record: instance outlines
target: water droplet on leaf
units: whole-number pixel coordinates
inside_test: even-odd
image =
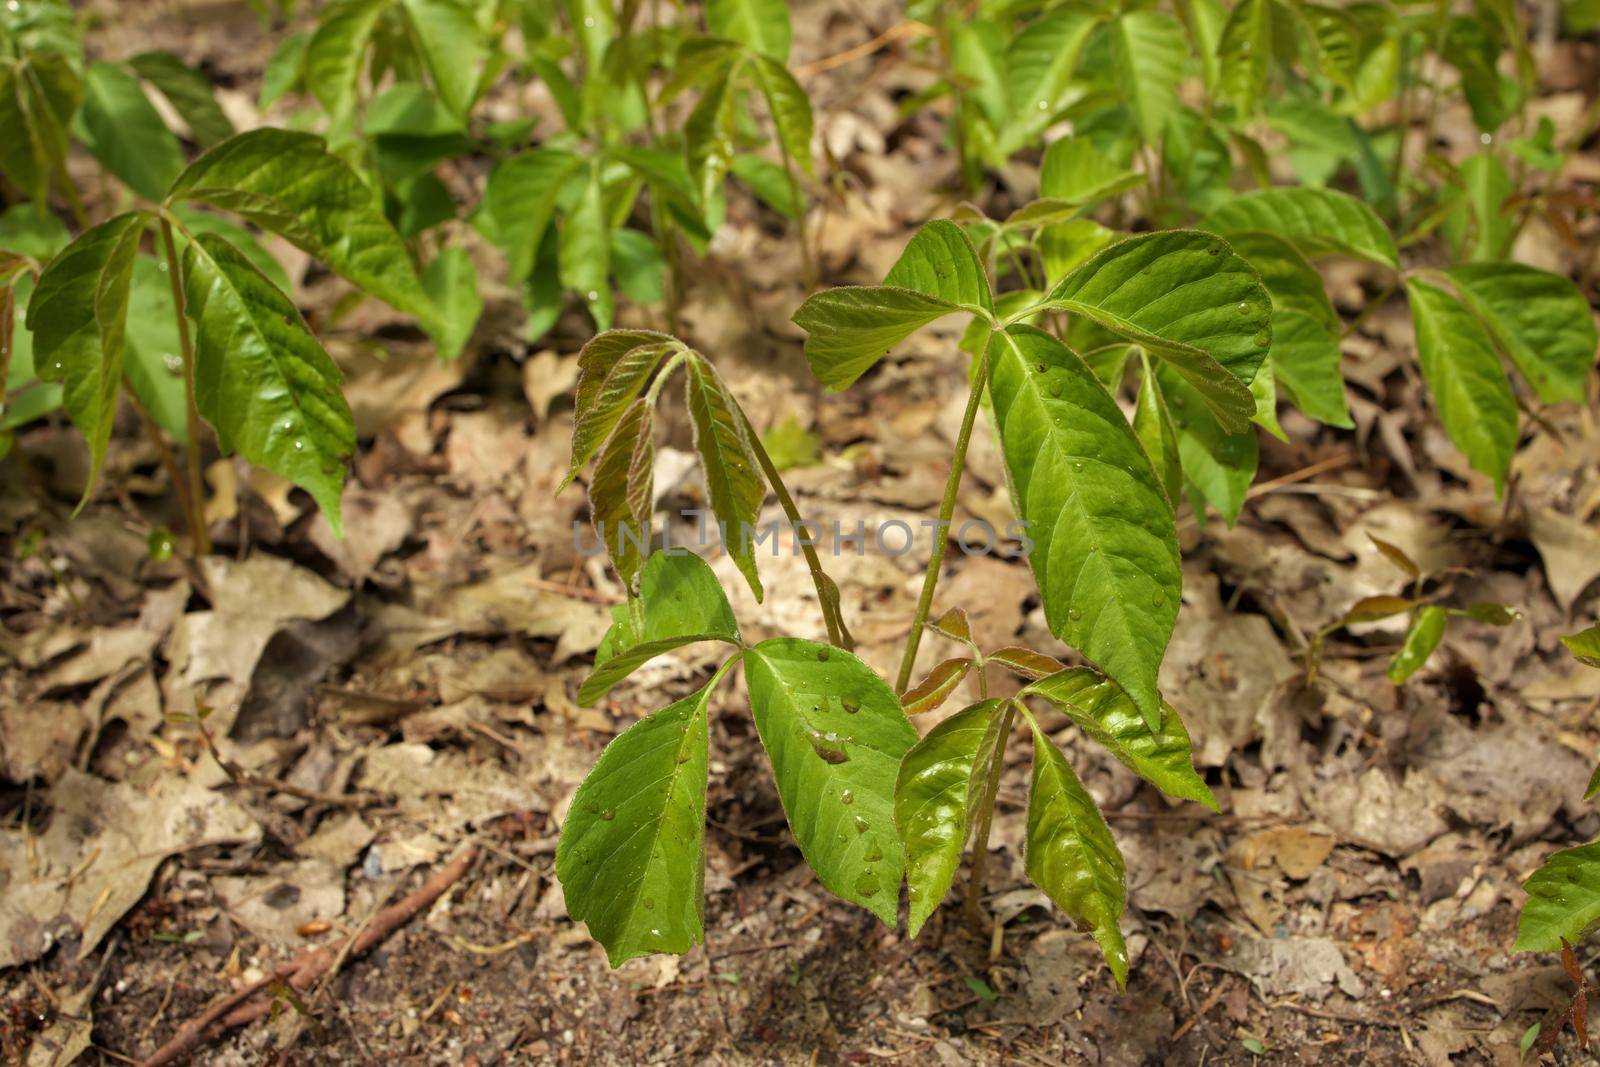
[[[615,817],[615,810],[611,808],[607,808],[601,812],[599,816],[602,821],[612,821]]]
[[[849,805],[853,803],[854,797],[852,791],[848,788],[841,791],[839,795],[839,802],[845,805]]]

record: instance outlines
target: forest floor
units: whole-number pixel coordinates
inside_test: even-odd
[[[82,442],[63,421],[24,432],[0,482],[0,843],[0,1062],[111,1064],[146,1056],[212,1003],[306,950],[357,930],[469,848],[472,865],[414,918],[271,1015],[205,1044],[199,1062],[387,1063],[1424,1064],[1515,1064],[1530,1025],[1552,1026],[1573,992],[1557,960],[1512,952],[1522,881],[1552,850],[1600,835],[1600,818],[1581,798],[1600,740],[1600,673],[1577,666],[1554,642],[1600,612],[1600,431],[1593,408],[1558,407],[1524,439],[1506,499],[1464,466],[1425,407],[1403,308],[1377,307],[1344,343],[1357,430],[1333,432],[1286,413],[1291,446],[1262,435],[1262,474],[1237,526],[1183,520],[1185,601],[1161,677],[1224,813],[1169,804],[1054,718],[1045,720],[1105,810],[1128,861],[1132,976],[1120,994],[1094,948],[1024,879],[1021,843],[1028,756],[1016,745],[1000,794],[981,934],[947,906],[915,943],[820,889],[792,843],[746,709],[724,705],[713,722],[705,948],[610,969],[599,946],[567,918],[554,871],[555,833],[574,789],[605,743],[639,715],[689,691],[707,665],[691,654],[659,660],[593,710],[573,701],[620,587],[572,544],[583,494],[552,495],[568,457],[575,358],[589,327],[575,310],[534,347],[522,342],[516,293],[487,284],[487,311],[464,358],[441,366],[405,322],[374,302],[335,314],[342,287],[275,244],[302,283],[296,296],[345,370],[362,440],[338,541],[303,494],[229,459],[208,468],[217,554],[199,565],[149,559],[145,539],[154,522],[182,528],[157,458],[131,421],[115,436],[100,496],[68,522],[86,468]],[[807,374],[791,313],[803,297],[798,249],[779,220],[738,199],[686,304],[682,332],[715,358],[760,429],[792,416],[820,441],[822,460],[788,473],[806,516],[846,526],[933,514],[967,385],[952,333],[929,328],[849,393],[823,396]],[[938,117],[896,107],[933,78],[899,42],[839,68],[817,63],[896,25],[897,4],[826,0],[797,17],[795,53],[830,160],[810,223],[824,284],[877,282],[917,225],[954,209],[955,164]],[[240,126],[255,125],[258,76],[274,42],[243,1],[103,3],[91,50],[112,57],[163,47],[205,67]],[[1403,593],[1408,582],[1371,539],[1395,543],[1444,583],[1448,602],[1503,601],[1523,613],[1513,626],[1453,625],[1429,667],[1398,691],[1383,670],[1401,632],[1385,622],[1331,637],[1314,682],[1303,671],[1304,641],[1361,596]],[[1025,563],[953,553],[938,602],[967,608],[981,644],[1054,649]],[[830,559],[866,661],[887,674],[897,661],[925,561],[916,554]],[[762,560],[771,594],[762,606],[728,580],[747,633],[820,634],[800,559]],[[957,515],[1009,519],[1003,470],[980,419]],[[1600,69],[1594,44],[1557,44],[1538,106],[1567,115]],[[1375,286],[1357,267],[1329,272],[1341,307],[1357,312]],[[1535,229],[1518,256],[1565,271],[1568,251]],[[670,423],[657,470],[686,472],[689,429]],[[1437,135],[1456,151],[1477,141],[1464,111],[1443,109]],[[701,489],[684,475],[660,507],[693,507]],[[550,106],[533,92],[491,101],[492,112]],[[1555,1045],[1556,1062],[1591,1062],[1568,1032]],[[199,701],[210,711],[201,727],[174,717]],[[628,309],[623,324],[662,325]],[[483,174],[449,175],[465,191]]]

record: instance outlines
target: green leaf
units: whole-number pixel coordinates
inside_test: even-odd
[[[1183,489],[1181,461],[1174,426],[1163,396],[1149,364],[1144,361],[1132,424],[1135,433],[1159,476],[1169,502],[1176,506]]]
[[[1167,118],[1178,98],[1177,89],[1188,59],[1187,43],[1181,24],[1172,16],[1159,11],[1139,10],[1124,14],[1111,24],[1111,39],[1118,87],[1133,115],[1135,124],[1146,144],[1155,144],[1160,140]]]
[[[1004,82],[1010,113],[1000,133],[999,148],[1005,155],[1023,146],[1053,121],[1072,80],[1082,50],[1099,21],[1097,17],[1070,9],[1058,9],[1030,22],[1007,48],[1004,69]]]
[[[1415,326],[1420,367],[1446,431],[1474,468],[1492,478],[1497,492],[1501,492],[1518,439],[1517,409],[1511,387],[1490,340],[1476,319],[1452,296],[1432,284],[1412,278],[1405,283]]]
[[[1176,369],[1205,399],[1225,425],[1236,431],[1247,427],[1256,406],[1247,386],[1270,347],[1270,298],[1250,266],[1217,237],[1196,231],[1169,231],[1133,237],[1103,250],[1052,288],[1045,302],[1093,319],[1096,323],[1143,346]]]
[[[935,710],[944,703],[975,665],[971,658],[963,657],[943,660],[935,666],[923,680],[901,695],[902,705],[908,715],[919,715]]]
[[[244,225],[227,216],[179,205],[173,210],[184,231],[191,234],[210,233],[223,237],[245,254],[276,286],[286,292],[292,292],[293,285],[283,265],[260,244],[256,234]],[[184,233],[180,231],[176,236],[180,242],[186,240]]]
[[[562,226],[559,253],[559,268],[562,286],[578,292],[598,329],[604,331],[611,327],[614,309],[614,299],[609,283],[609,227],[605,212],[604,193],[600,167],[591,165],[589,180],[583,186],[579,199],[567,214]]]
[[[1568,400],[1583,404],[1588,377],[1596,363],[1597,335],[1589,303],[1569,278],[1516,263],[1466,264],[1447,273],[1468,307],[1485,323],[1493,337],[1545,404]]]
[[[1245,115],[1253,114],[1267,91],[1273,44],[1273,10],[1276,0],[1238,0],[1224,25],[1218,45],[1218,64],[1222,88]]]
[[[346,477],[346,460],[355,452],[355,422],[341,390],[342,375],[303,320],[296,306],[234,246],[216,235],[199,235],[186,246],[183,265],[187,311],[196,326],[195,398],[201,414],[216,427],[222,440],[252,463],[272,471],[307,490],[321,508],[336,536],[342,531],[340,500]]]
[[[1252,421],[1283,442],[1288,443],[1289,439],[1278,420],[1277,413],[1278,396],[1271,360],[1263,364],[1250,384],[1251,391],[1256,401],[1256,409]]]
[[[965,233],[953,223],[941,219],[926,225],[915,235],[880,287],[839,287],[812,294],[795,313],[792,320],[809,334],[804,351],[815,376],[833,391],[848,387],[893,346],[921,327],[951,312],[993,313],[993,302],[984,268]]]
[[[1580,662],[1592,667],[1600,668],[1600,624],[1595,624],[1578,633],[1561,637],[1561,641]]]
[[[1253,231],[1281,236],[1309,256],[1332,254],[1354,256],[1398,268],[1398,252],[1393,237],[1376,213],[1365,203],[1337,190],[1303,187],[1261,189],[1233,197],[1206,217],[1201,228],[1225,235]]]
[[[780,798],[797,843],[822,885],[845,900],[860,904],[890,926],[896,924],[904,857],[893,817],[894,790],[901,759],[918,739],[892,690],[862,661],[840,649],[801,639],[779,638],[761,643],[744,655],[745,670],[754,721],[773,768]]]
[[[321,137],[263,127],[231,138],[196,160],[178,178],[168,194],[169,201],[196,201],[239,214],[262,229],[278,234],[343,277],[397,309],[416,316],[427,329],[437,328],[437,313],[417,277],[403,242],[385,219],[372,191],[344,161],[329,153]]]
[[[1338,338],[1309,316],[1291,308],[1279,308],[1273,314],[1273,342],[1269,356],[1275,379],[1304,414],[1329,425],[1344,428],[1353,427],[1340,370],[1341,355]]]
[[[563,490],[607,439],[628,405],[638,396],[646,381],[669,353],[680,351],[682,346],[666,335],[644,330],[617,330],[598,334],[587,343],[579,354],[571,464],[557,491]]]
[[[813,117],[809,98],[790,72],[779,61],[758,55],[748,66],[766,100],[780,142],[789,159],[808,175],[813,173],[811,146],[813,131]]]
[[[593,523],[625,585],[632,590],[652,538],[654,442],[653,413],[647,401],[642,397],[628,406],[600,454],[589,490]]]
[[[1088,137],[1067,137],[1052,142],[1046,150],[1041,165],[1040,196],[1076,204],[1089,204],[1143,184],[1145,180],[1143,175],[1113,163],[1100,153]]]
[[[781,64],[787,62],[791,46],[792,34],[788,4],[785,0],[708,0],[705,9],[708,28],[713,36],[732,39]]]
[[[705,86],[693,109],[684,121],[683,131],[685,155],[689,170],[697,184],[699,200],[710,201],[714,198],[735,152],[734,140],[736,132],[738,94],[733,84],[734,74],[742,64],[736,61],[716,68],[718,76]]]
[[[327,109],[335,125],[348,120],[354,113],[359,79],[378,19],[392,4],[394,0],[338,0],[326,8],[306,48],[304,61],[306,85],[314,97]]]
[[[33,356],[40,380],[64,383],[63,401],[70,417],[88,442],[91,463],[83,500],[87,500],[101,467],[112,428],[124,372],[124,342],[132,272],[141,236],[153,217],[138,211],[117,216],[85,232],[50,262],[41,275],[28,306],[26,320],[33,337]]]
[[[1520,915],[1515,951],[1560,952],[1563,940],[1576,945],[1600,920],[1600,841],[1556,852],[1522,886],[1528,895]]]
[[[686,398],[692,424],[694,444],[706,482],[709,507],[722,530],[721,543],[745,577],[758,603],[763,599],[763,590],[756,564],[754,543],[745,533],[758,525],[767,486],[748,436],[748,429],[737,409],[737,405],[714,367],[696,354],[691,354],[686,367]]]
[[[1010,478],[1017,514],[1029,524],[1034,547],[1030,557],[1051,632],[1079,650],[1124,686],[1153,728],[1161,722],[1155,676],[1176,617],[1182,587],[1173,511],[1149,458],[1115,402],[1084,362],[1053,338],[1037,329],[1018,325],[996,333],[990,343],[991,393],[997,430]]]
[[[7,132],[0,139],[0,171],[35,201],[44,202],[51,182],[63,169],[69,141],[69,127],[83,94],[82,84],[72,62],[64,55],[51,52],[31,53],[19,62],[0,59],[0,129]]]
[[[983,739],[999,713],[1001,700],[991,699],[969,706],[936,725],[906,753],[899,767],[894,793],[894,822],[905,849],[910,900],[909,933],[914,939],[930,915],[939,907],[951,887],[968,834],[969,802],[982,783],[974,772],[983,768],[975,762]]]
[[[1202,396],[1168,366],[1157,369],[1158,380],[1174,418],[1183,473],[1188,484],[1231,525],[1236,521],[1245,501],[1258,464],[1258,445],[1253,427],[1249,424],[1241,432],[1232,433],[1217,420]],[[1204,513],[1203,504],[1196,503],[1195,512]]]
[[[613,622],[596,650],[594,670],[579,689],[579,704],[592,705],[641,665],[656,656],[698,641],[723,641],[738,647],[740,638],[735,618],[715,574],[703,560],[690,553],[657,551],[645,563],[639,579],[639,596],[613,609]]]
[[[308,31],[289,35],[283,38],[264,67],[258,105],[264,111],[292,90],[303,87],[306,79],[307,53],[313,34]]]
[[[1052,741],[1030,720],[1034,743],[1034,758],[1026,834],[1026,865],[1028,876],[1071,918],[1088,926],[1120,988],[1125,987],[1129,956],[1118,924],[1125,907],[1125,870],[1122,856],[1094,802]]]
[[[1221,810],[1208,786],[1192,766],[1192,742],[1177,711],[1163,700],[1161,725],[1152,731],[1124,692],[1117,684],[1089,669],[1075,666],[1030,684],[1021,695],[1038,694],[1075,723],[1088,736],[1136,774],[1170,796],[1196,801],[1216,811]]]
[[[400,0],[412,24],[415,40],[427,66],[431,80],[440,97],[453,112],[465,117],[477,97],[480,81],[489,56],[489,49],[472,4],[462,0]]]
[[[144,199],[160,201],[173,180],[186,163],[181,145],[151,104],[139,82],[120,65],[102,62],[90,65],[86,72],[84,98],[80,116],[83,141],[93,155]]]
[[[1104,248],[1122,239],[1121,235],[1092,220],[1079,218],[1069,222],[1050,225],[1039,231],[1035,240],[1037,250],[1042,259],[1047,276],[1050,280],[1059,280]]]
[[[182,371],[181,348],[170,278],[163,262],[143,255],[136,258],[128,305],[124,363],[126,380],[152,419],[180,444],[187,442],[187,392]]]
[[[1340,325],[1337,313],[1328,299],[1321,276],[1300,251],[1286,239],[1261,231],[1242,231],[1227,235],[1232,247],[1258,274],[1276,309],[1292,310],[1310,318],[1330,332],[1337,331]],[[1274,318],[1273,352],[1279,342]]]
[[[1401,685],[1426,663],[1441,641],[1448,617],[1445,609],[1432,605],[1422,608],[1411,623],[1401,649],[1392,657],[1387,669],[1388,678],[1396,685]]]
[[[1504,203],[1516,193],[1516,186],[1504,162],[1494,152],[1484,151],[1475,154],[1462,161],[1458,169],[1463,189],[1463,198],[1452,218],[1451,229],[1455,243],[1470,249],[1470,260],[1479,263],[1500,260],[1507,255],[1516,229],[1514,220],[1505,213]],[[1472,239],[1468,240],[1467,217],[1470,213]]]
[[[446,246],[425,268],[421,277],[421,283],[438,312],[437,332],[432,335],[440,359],[447,363],[459,357],[472,335],[484,307],[476,269],[467,250],[458,246]]]
[[[537,250],[552,216],[560,190],[585,161],[582,156],[556,149],[537,148],[496,163],[487,180],[475,223],[488,239],[507,256],[511,280],[525,280],[532,272]]]
[[[173,54],[164,52],[147,52],[129,59],[129,66],[162,94],[187,125],[196,143],[204,150],[234,135],[233,125],[216,101],[210,81],[205,74],[189,66]]]
[[[660,952],[684,953],[703,940],[704,851],[703,843],[708,769],[707,708],[713,687],[709,684],[699,692],[643,718],[614,739],[574,795],[557,844],[557,871],[570,917],[586,923],[592,936],[604,945],[613,968],[634,957]]]

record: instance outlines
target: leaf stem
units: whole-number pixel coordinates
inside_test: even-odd
[[[855,643],[843,619],[838,586],[826,575],[807,530],[807,526],[764,445],[737,399],[730,393],[729,398],[751,448],[786,516],[795,530],[796,537],[807,563],[828,634],[829,644],[850,651]]]
[[[948,538],[945,534],[953,515],[968,448],[976,417],[989,376],[990,366],[987,345],[982,354],[963,416],[939,512],[939,522],[921,592],[901,662],[895,692],[902,695],[908,688],[923,630],[931,608]]]
[[[188,476],[187,517],[196,557],[206,555],[212,550],[204,517],[204,501],[200,462],[200,418],[196,399],[195,368],[196,358],[189,327],[181,268],[169,219],[164,214],[160,220],[163,245],[174,303],[183,366],[186,406],[186,462]]]
[[[797,234],[801,259],[804,286],[807,293],[815,288],[817,281],[816,271],[810,248],[806,204],[802,198],[799,183],[795,173],[796,164],[782,138],[778,136],[774,138],[778,145],[782,159],[792,201],[796,210]]]
[[[968,923],[974,927],[981,927],[979,907],[986,871],[988,844],[996,802],[999,777],[1004,765],[1004,753],[1012,728],[1017,701],[1007,699],[1001,712],[1002,717],[999,735],[987,773],[986,786],[979,800],[978,821],[972,849],[972,859],[963,910]]]

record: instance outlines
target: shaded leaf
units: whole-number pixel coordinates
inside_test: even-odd
[[[1243,231],[1227,234],[1230,245],[1256,271],[1272,299],[1275,310],[1292,310],[1312,319],[1331,333],[1339,328],[1338,316],[1326,294],[1321,276],[1294,245],[1284,238],[1261,231]],[[1276,318],[1274,324],[1274,351],[1278,342]]]
[[[1183,489],[1181,459],[1175,430],[1161,390],[1150,367],[1146,361],[1141,377],[1132,424],[1134,431],[1161,480],[1169,502],[1176,506]]]
[[[95,157],[135,192],[147,200],[160,201],[185,162],[182,146],[151,104],[139,82],[120,65],[102,62],[91,64],[86,71],[80,120],[84,143]]]
[[[962,657],[944,660],[937,664],[923,680],[902,695],[901,701],[908,715],[922,714],[934,710],[943,705],[955,689],[973,668],[974,664],[970,658]]]
[[[998,435],[1009,473],[1017,514],[1030,523],[1035,546],[1030,557],[1051,632],[1102,667],[1128,690],[1153,727],[1161,721],[1155,676],[1176,617],[1182,584],[1173,512],[1148,457],[1115,402],[1084,362],[1048,334],[1027,326],[1014,326],[996,333],[990,343],[991,392]]]
[[[764,642],[745,654],[745,669],[754,720],[775,774],[779,795],[798,846],[823,886],[844,899],[862,905],[888,925],[896,923],[904,857],[893,817],[894,787],[902,758],[918,738],[893,692],[867,665],[843,650],[800,639],[780,638]]]
[[[999,664],[1024,677],[1034,680],[1048,676],[1064,669],[1064,664],[1055,658],[1028,648],[1017,646],[1007,646],[994,650],[987,658],[987,662]]]
[[[694,434],[694,444],[706,482],[708,504],[722,531],[721,542],[747,580],[758,602],[764,597],[756,564],[754,541],[745,534],[757,526],[766,492],[765,480],[747,435],[748,429],[717,370],[697,355],[691,355],[686,368],[686,397]]]
[[[52,179],[63,169],[69,140],[69,126],[82,98],[83,87],[73,64],[66,55],[53,52],[35,52],[16,62],[0,59],[0,129],[7,132],[0,140],[0,171],[38,203],[45,200]]]
[[[560,190],[584,162],[581,156],[552,148],[537,148],[496,163],[486,182],[482,199],[474,222],[487,238],[507,256],[511,280],[525,279],[532,273],[535,257],[553,213]]]
[[[448,362],[459,357],[473,333],[483,307],[477,272],[470,255],[464,247],[445,246],[434,259],[428,263],[421,276],[422,285],[437,311],[433,337],[440,360]]]
[[[1574,634],[1561,636],[1561,641],[1580,662],[1592,667],[1600,668],[1600,623]]]
[[[699,641],[722,641],[738,647],[740,640],[736,620],[715,575],[703,560],[692,554],[657,551],[645,562],[639,581],[639,596],[613,609],[613,622],[596,651],[594,669],[579,689],[579,704],[590,706],[645,662],[668,651]]]
[[[1597,334],[1589,304],[1573,282],[1563,276],[1515,263],[1487,263],[1458,266],[1447,273],[1468,307],[1486,324],[1491,335],[1545,404],[1563,400],[1584,403],[1587,380],[1596,363]]]
[[[203,149],[207,149],[235,134],[233,125],[216,101],[209,78],[202,72],[189,66],[176,56],[166,52],[147,52],[133,57],[128,63],[136,73],[155,87],[166,99],[187,125],[195,141]]]
[[[1329,425],[1344,428],[1353,427],[1340,368],[1341,353],[1337,336],[1311,317],[1295,309],[1279,308],[1273,313],[1273,341],[1270,352],[1270,361],[1275,379],[1283,388],[1292,402],[1310,417]]]
[[[708,0],[705,9],[708,28],[714,36],[732,39],[781,64],[788,61],[792,36],[788,3],[783,0]]]
[[[631,590],[652,540],[654,441],[652,411],[643,397],[628,406],[601,452],[589,490],[593,522],[624,585]]]
[[[1188,57],[1185,37],[1181,24],[1170,15],[1160,11],[1138,10],[1124,14],[1111,24],[1111,38],[1117,81],[1123,98],[1131,109],[1136,126],[1147,145],[1159,142],[1168,115],[1177,102],[1177,89]]]
[[[978,779],[984,765],[975,762],[985,736],[999,712],[1001,701],[991,699],[969,706],[934,726],[928,734],[907,751],[900,765],[894,790],[894,820],[905,849],[910,902],[909,933],[914,939],[930,915],[939,907],[951,886],[968,834],[968,813],[982,783]]]
[[[1230,432],[1216,417],[1204,398],[1169,366],[1157,367],[1157,378],[1174,421],[1182,470],[1187,483],[1231,525],[1237,520],[1255,476],[1259,458],[1258,444],[1254,429],[1249,423],[1239,432]],[[1195,504],[1195,512],[1204,512],[1203,504]]]
[[[1266,93],[1272,56],[1274,0],[1238,0],[1222,29],[1218,45],[1218,65],[1222,88],[1245,115],[1253,113]]]
[[[759,55],[750,62],[749,69],[766,100],[778,137],[789,159],[807,174],[813,173],[811,146],[813,130],[813,116],[809,98],[790,72],[779,61]]]
[[[1347,611],[1341,620],[1341,625],[1359,624],[1377,621],[1381,619],[1407,613],[1417,606],[1417,601],[1398,597],[1381,595],[1361,598]]]

